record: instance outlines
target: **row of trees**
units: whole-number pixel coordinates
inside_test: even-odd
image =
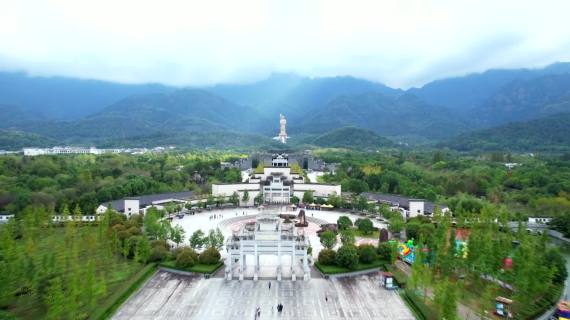
[[[384,193],[399,194],[435,201],[444,201],[455,212],[454,204],[462,202],[469,207],[484,198],[486,202],[506,204],[514,213],[529,214],[541,213],[551,215],[570,214],[570,161],[566,158],[533,158],[510,155],[510,161],[523,164],[510,170],[505,167],[503,162],[497,161],[497,156],[489,157],[471,157],[450,152],[385,154],[329,152],[318,155],[328,162],[341,162],[334,174],[326,174],[321,180],[330,183],[341,183],[343,192],[352,192],[358,194],[367,191],[376,191]],[[345,207],[341,202],[334,207]],[[453,201],[457,196],[463,201]],[[465,202],[466,198],[473,200],[469,203]],[[349,201],[354,204],[359,201]],[[505,156],[502,161],[507,161]],[[448,202],[454,202],[451,206]]]
[[[493,307],[493,302],[499,288],[495,281],[484,281],[480,279],[499,279],[513,286],[512,297],[514,301],[514,310],[518,317],[523,318],[532,317],[541,307],[535,302],[542,298],[549,297],[548,293],[561,286],[567,276],[564,260],[556,248],[548,247],[546,238],[529,235],[523,225],[518,232],[512,232],[508,229],[503,230],[498,226],[507,224],[509,214],[488,204],[478,213],[457,217],[458,227],[452,227],[450,215],[440,215],[436,210],[433,223],[415,220],[406,225],[418,239],[415,249],[416,256],[409,283],[415,288],[423,291],[423,299],[430,302],[440,317],[446,319],[458,319],[457,308],[458,303],[471,304],[468,298],[473,290],[483,293],[477,297],[478,313],[482,316]],[[468,243],[466,248],[456,241],[456,232],[463,238],[468,237]],[[504,260],[508,258],[512,260],[512,267]]]
[[[123,276],[127,276],[138,269],[130,267],[128,261],[116,256],[122,252],[117,230],[112,228],[124,220],[111,213],[105,214],[97,226],[83,226],[81,222],[69,221],[64,226],[52,222],[53,211],[40,207],[33,208],[29,207],[22,212],[19,219],[13,219],[8,223],[0,227],[0,303],[3,308],[13,309],[22,311],[20,304],[25,303],[26,314],[45,315],[48,319],[85,318],[94,309],[100,299],[107,295],[109,287],[121,281],[121,276],[117,277],[117,270],[123,269]],[[124,224],[124,228],[137,228],[136,222]],[[81,216],[81,210],[77,205],[72,213],[77,216]],[[68,216],[69,210],[64,206],[63,214]]]
[[[98,205],[103,202],[126,197],[155,193],[189,190],[193,190],[199,193],[208,193],[212,182],[241,182],[241,172],[237,169],[222,169],[219,162],[233,155],[211,152],[195,152],[187,154],[149,154],[136,156],[119,154],[99,155],[40,156],[36,157],[10,156],[0,157],[0,211],[18,213],[29,205],[53,206],[60,213],[64,204],[68,204],[72,207],[78,205],[85,214],[92,214]]]

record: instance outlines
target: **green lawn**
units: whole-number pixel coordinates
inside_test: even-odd
[[[382,260],[378,260],[368,264],[360,263],[358,264],[355,269],[350,269],[334,265],[323,265],[315,261],[315,267],[320,270],[324,274],[336,274],[360,271],[376,268],[383,267],[387,262]]]
[[[357,229],[354,230],[356,238],[357,237],[368,238],[375,239],[379,239],[379,230],[375,230],[371,233],[367,234],[365,234],[361,231]]]
[[[161,263],[160,265],[164,267],[183,271],[194,272],[198,273],[211,274],[218,270],[218,269],[224,265],[224,264],[221,260],[219,263],[210,265],[206,264],[197,264],[192,267],[188,268],[180,268],[176,266],[176,262],[173,260],[169,260],[171,261],[166,261]]]

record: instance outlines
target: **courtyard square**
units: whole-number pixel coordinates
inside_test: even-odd
[[[308,281],[271,281],[265,280],[255,281],[227,281],[221,278],[205,279],[201,277],[180,276],[163,271],[159,271],[117,311],[113,318],[118,320],[129,319],[204,319],[212,320],[233,319],[254,319],[256,307],[261,309],[261,319],[312,319],[389,319],[393,320],[414,319],[412,314],[396,291],[388,291],[380,287],[379,276],[373,275],[350,278],[328,280],[319,278]],[[282,313],[278,313],[276,307],[279,302],[284,306]]]

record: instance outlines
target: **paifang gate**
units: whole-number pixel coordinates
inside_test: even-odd
[[[310,280],[310,274],[307,250],[309,246],[308,238],[296,228],[293,222],[288,223],[284,221],[275,213],[261,213],[257,216],[256,221],[244,225],[229,238],[226,243],[227,256],[226,257],[226,280],[232,280],[234,276],[237,263],[237,272],[240,281],[244,279],[246,257],[250,255],[254,257],[254,266],[253,281],[258,280],[260,268],[259,258],[263,255],[270,255],[277,256],[277,280],[281,282],[283,275],[282,256],[289,256],[291,260],[290,268],[291,280],[295,281],[297,278],[295,271],[299,262],[301,264],[302,276],[303,280]]]

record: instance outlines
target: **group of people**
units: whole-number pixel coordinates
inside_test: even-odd
[[[258,306],[255,311],[254,318],[256,320],[260,319],[261,310],[259,306]],[[280,303],[279,302],[276,308],[279,314],[280,313],[281,313],[283,309],[283,305]]]
[[[242,213],[242,215],[245,215],[246,214],[244,210]],[[239,213],[237,212],[235,214],[237,217]]]
[[[216,219],[220,219],[223,218],[223,214],[214,214],[209,216],[210,220]]]

